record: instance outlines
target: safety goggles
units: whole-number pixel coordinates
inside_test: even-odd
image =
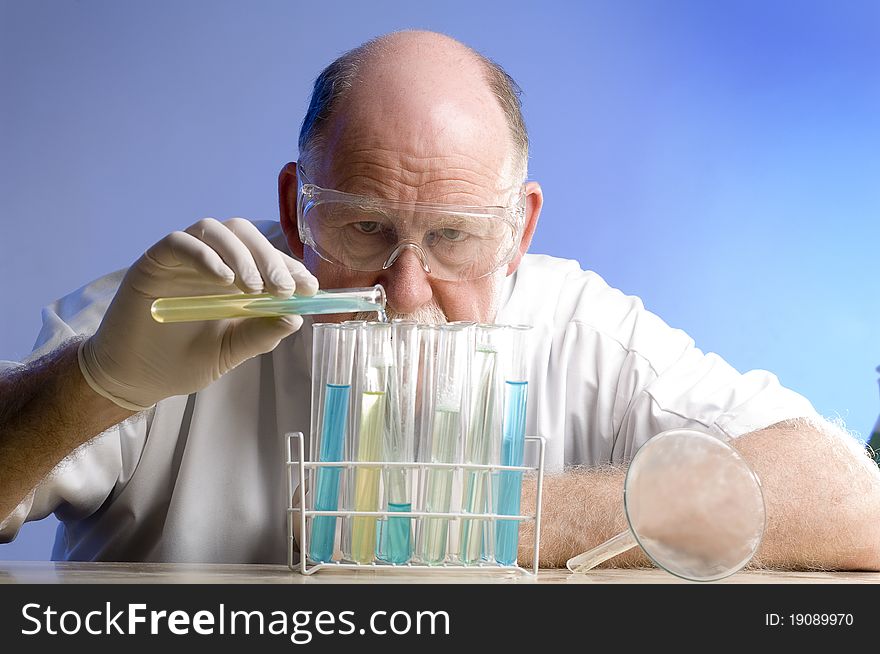
[[[407,249],[415,254],[426,273],[438,279],[450,281],[474,280],[490,274],[511,261],[517,252],[525,217],[524,186],[509,192],[515,199],[507,206],[461,206],[420,202],[403,202],[353,194],[319,187],[309,181],[303,168],[298,165],[297,219],[300,238],[324,260],[354,271],[376,272],[390,268]]]

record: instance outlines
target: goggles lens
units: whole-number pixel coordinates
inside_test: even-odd
[[[399,255],[408,249],[416,251],[426,272],[439,279],[454,281],[480,278],[493,272],[510,261],[515,253],[521,228],[523,212],[521,199],[514,207],[463,207],[415,202],[399,202],[359,196],[322,188],[302,182],[299,186],[298,217],[300,236],[318,255],[328,261],[356,271],[373,272],[389,268]]]

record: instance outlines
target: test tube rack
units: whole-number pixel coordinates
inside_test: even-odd
[[[417,571],[422,572],[489,572],[493,570],[511,571],[533,576],[537,574],[539,567],[540,530],[545,441],[539,437],[527,437],[525,441],[537,447],[537,466],[512,466],[454,463],[388,462],[366,462],[344,461],[322,462],[306,461],[303,432],[285,433],[287,490],[288,568],[304,575],[310,575],[320,570],[337,569],[367,570],[397,572]],[[305,483],[296,484],[295,479],[306,480],[306,471],[322,467],[332,467],[352,471],[359,466],[379,467],[384,468],[403,467],[425,474],[431,468],[452,469],[459,483],[465,471],[484,470],[491,474],[502,471],[534,473],[536,513],[529,515],[503,515],[495,513],[470,513],[459,510],[446,513],[416,511],[404,512],[343,510],[335,511],[321,511],[310,508],[307,504]],[[489,560],[466,564],[452,557],[440,564],[427,564],[415,560],[400,564],[376,560],[371,563],[357,563],[342,559],[329,562],[316,562],[309,560],[309,533],[307,521],[317,516],[336,516],[344,520],[362,516],[383,519],[412,519],[418,530],[421,518],[440,518],[452,521],[471,520],[483,520],[494,534],[496,520],[534,521],[534,545],[531,568],[523,568],[517,564],[505,565]],[[295,526],[297,522],[303,542],[299,544],[300,556],[296,556]]]

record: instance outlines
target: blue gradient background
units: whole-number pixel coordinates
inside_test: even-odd
[[[28,353],[40,326],[40,307],[107,272],[127,265],[163,235],[205,216],[277,219],[276,176],[282,164],[296,157],[296,138],[313,78],[333,57],[375,35],[400,28],[419,27],[450,33],[503,64],[524,89],[524,107],[532,141],[531,177],[543,183],[547,202],[532,251],[574,258],[693,336],[700,348],[717,352],[739,369],[768,368],[828,416],[839,416],[865,439],[880,409],[874,368],[880,361],[877,253],[880,225],[880,2],[539,2],[346,3],[328,2],[1,2],[0,11],[0,273],[5,292],[0,317],[0,358],[17,359]],[[0,547],[0,559],[48,559],[55,523],[52,519],[26,526],[16,543]]]

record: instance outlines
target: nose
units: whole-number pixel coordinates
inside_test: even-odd
[[[385,287],[387,304],[391,310],[406,314],[411,313],[430,302],[433,296],[433,291],[427,273],[428,268],[422,252],[415,246],[402,245],[392,253],[385,265],[385,269],[381,272],[379,282]]]
[[[398,258],[404,253],[408,251],[414,254],[418,259],[422,267],[426,273],[430,273],[430,267],[425,256],[424,252],[420,247],[413,243],[402,243],[391,253],[386,261],[383,265],[383,270],[386,270],[391,267]]]

